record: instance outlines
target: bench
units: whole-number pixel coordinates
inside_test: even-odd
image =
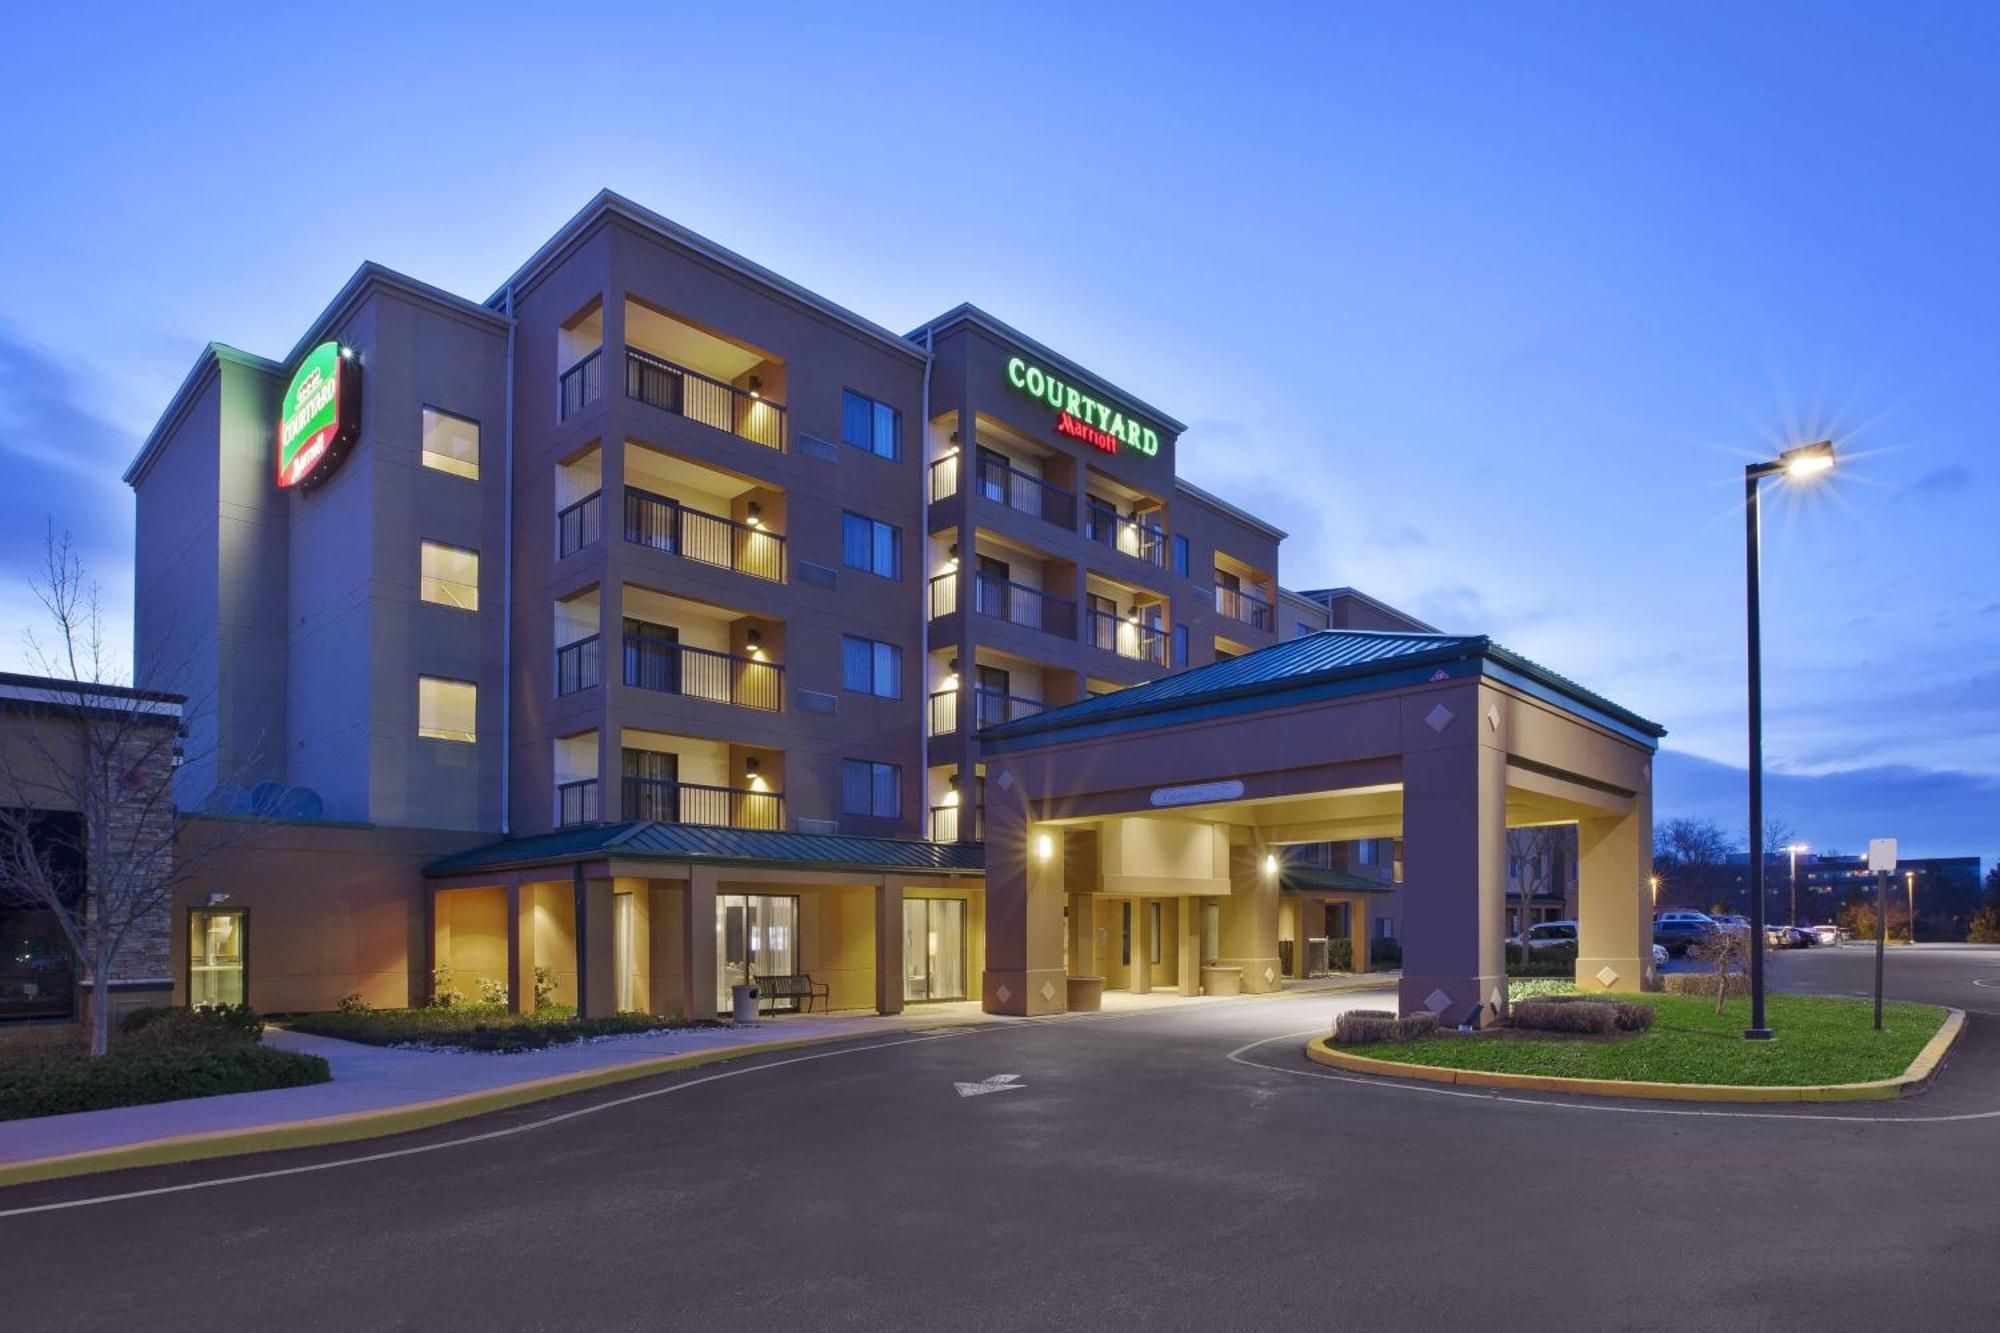
[[[817,999],[823,1012],[827,1009],[829,1000],[829,986],[825,983],[815,983],[808,973],[788,975],[759,976],[754,979],[760,993],[760,1003],[774,1003],[780,1000],[791,1000],[794,1012],[810,1012],[813,1002]]]

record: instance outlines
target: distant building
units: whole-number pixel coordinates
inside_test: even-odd
[[[1899,858],[1892,888],[1891,920],[1902,920],[1914,898],[1919,937],[1962,938],[1969,916],[1978,907],[1983,869],[1980,856]],[[1876,886],[1865,855],[1806,852],[1797,856],[1797,916],[1815,922],[1831,921],[1845,903],[1857,895],[1873,895]],[[1792,857],[1782,850],[1768,855],[1765,878],[1768,896],[1767,914],[1772,921],[1792,918]],[[1738,853],[1729,858],[1733,895],[1741,900],[1747,892],[1748,853]]]

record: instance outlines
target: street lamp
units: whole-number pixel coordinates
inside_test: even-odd
[[[1909,913],[1909,943],[1915,945],[1915,935],[1914,880],[1915,870],[1905,870]]]
[[[1797,924],[1799,920],[1797,904],[1797,859],[1800,854],[1811,849],[1805,844],[1796,842],[1785,848],[1790,856],[1790,924]]]
[[[1765,934],[1761,674],[1760,581],[1760,481],[1775,475],[1798,481],[1832,469],[1836,459],[1831,441],[1822,441],[1785,451],[1775,460],[1745,466],[1746,574],[1750,876],[1751,1023],[1744,1035],[1749,1040],[1769,1040],[1773,1035],[1765,1020]]]

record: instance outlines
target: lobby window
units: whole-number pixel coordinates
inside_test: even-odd
[[[842,814],[896,819],[901,813],[901,768],[897,765],[873,761],[843,759],[842,764]]]
[[[479,427],[476,422],[426,406],[422,412],[421,459],[423,466],[474,480],[479,478]]]
[[[892,406],[872,399],[851,390],[843,390],[843,440],[849,445],[865,450],[892,461],[899,460],[901,453],[900,411]]]
[[[424,540],[420,545],[420,597],[422,601],[469,611],[478,611],[478,572],[479,558],[477,552]]]
[[[1190,564],[1190,548],[1188,538],[1182,535],[1175,535],[1172,539],[1172,567],[1175,574],[1184,577],[1189,576]]]
[[[1149,962],[1153,964],[1159,964],[1163,957],[1163,904],[1156,902],[1148,904]]]
[[[421,737],[467,743],[476,742],[476,686],[469,682],[421,676],[418,682],[418,733]]]
[[[842,636],[842,659],[843,687],[847,690],[892,699],[902,698],[902,651],[898,645],[852,636]]]
[[[239,909],[192,909],[189,914],[187,1003],[192,1007],[246,1004],[247,1000],[246,953],[246,913]]]
[[[894,526],[847,511],[843,516],[843,563],[848,567],[891,579],[900,579],[902,545],[902,532]]]

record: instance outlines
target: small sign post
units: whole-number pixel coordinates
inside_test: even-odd
[[[1876,874],[1878,924],[1875,965],[1874,1004],[1874,1027],[1877,1032],[1883,1030],[1882,1016],[1884,983],[1884,963],[1887,933],[1888,885],[1897,865],[1898,844],[1896,838],[1874,838],[1869,843],[1869,868]]]

